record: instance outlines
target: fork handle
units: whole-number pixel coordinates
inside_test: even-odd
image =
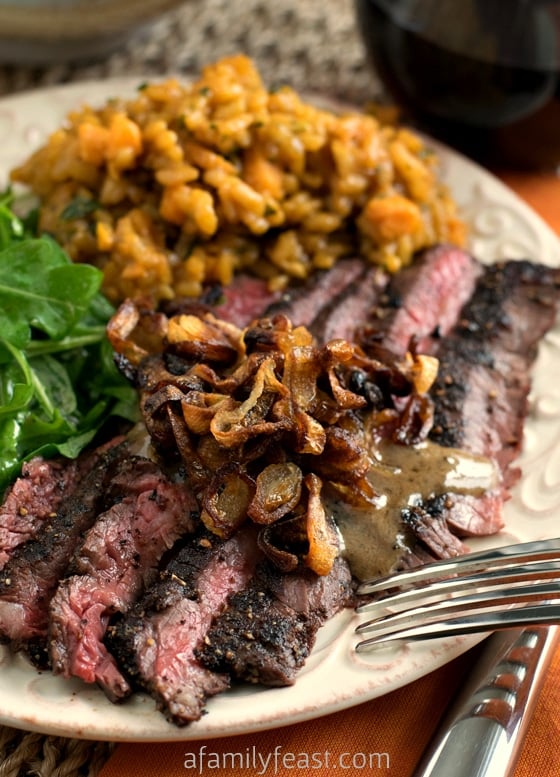
[[[517,761],[532,712],[560,634],[560,626],[519,629],[498,632],[490,636],[463,689],[449,710],[412,777],[492,777],[506,777],[511,774]]]

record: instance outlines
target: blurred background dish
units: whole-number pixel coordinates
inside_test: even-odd
[[[183,4],[180,0],[0,0],[0,63],[40,65],[82,60],[106,56],[117,49],[133,35],[138,33],[163,13]]]
[[[559,90],[560,0],[399,0],[355,0],[358,24],[376,72],[407,116],[436,136],[489,165],[513,164],[519,167],[557,167],[560,163],[560,94]]]

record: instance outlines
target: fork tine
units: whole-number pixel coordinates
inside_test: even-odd
[[[356,611],[373,613],[373,617],[357,626],[356,633],[372,635],[355,646],[358,652],[396,640],[405,641],[437,638],[528,625],[560,623],[560,603],[555,602],[560,596],[560,537],[549,540],[515,544],[434,562],[412,570],[394,574],[361,584],[358,589],[359,594],[382,594],[379,598],[360,605]]]
[[[437,623],[403,629],[399,631],[374,636],[360,642],[356,646],[355,651],[362,652],[381,647],[395,641],[402,642],[418,641],[477,633],[482,633],[515,627],[560,624],[560,604],[545,603],[520,609],[500,610],[484,613],[479,612],[463,617],[453,618]]]
[[[455,594],[465,590],[477,588],[502,587],[507,584],[514,585],[518,583],[550,578],[560,578],[560,561],[539,561],[532,564],[513,568],[501,567],[490,571],[485,570],[471,574],[445,578],[431,582],[426,581],[417,587],[403,590],[396,593],[384,592],[380,598],[365,602],[356,607],[356,613],[368,612],[401,610],[409,607],[419,600],[423,602],[436,596],[441,597],[450,594]]]
[[[392,574],[374,580],[362,582],[356,591],[359,595],[372,593],[424,582],[469,571],[528,564],[541,559],[558,559],[560,552],[560,537],[554,539],[520,543],[500,547],[433,562],[414,569]]]
[[[356,627],[356,633],[363,633],[376,632],[380,633],[397,632],[403,628],[409,628],[417,625],[440,622],[454,615],[458,617],[468,615],[473,609],[478,612],[487,611],[491,608],[502,608],[533,601],[537,598],[541,602],[549,599],[560,598],[560,584],[556,581],[550,581],[517,586],[508,590],[497,590],[492,588],[453,598],[445,599],[434,604],[423,604],[406,610],[376,618],[363,623]]]

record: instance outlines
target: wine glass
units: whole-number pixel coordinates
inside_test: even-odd
[[[560,0],[355,0],[358,24],[375,68],[393,98],[403,109],[407,118],[435,136],[487,164],[535,168],[557,168],[560,163],[560,88],[559,84],[560,20]]]

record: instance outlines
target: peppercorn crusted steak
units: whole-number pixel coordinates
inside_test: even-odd
[[[197,655],[204,666],[218,672],[224,672],[237,679],[272,686],[282,686],[294,684],[297,673],[311,652],[319,627],[340,610],[353,602],[352,578],[347,564],[339,556],[328,575],[317,576],[308,569],[300,569],[290,574],[284,574],[268,561],[261,563],[248,586],[231,597],[223,613],[216,617],[197,651]]]
[[[71,559],[64,579],[60,581],[49,607],[49,651],[53,670],[67,677],[74,676],[101,686],[109,698],[117,700],[128,695],[130,690],[115,661],[104,646],[103,639],[110,616],[117,612],[126,612],[142,592],[156,579],[159,563],[165,552],[170,550],[178,539],[194,531],[199,510],[192,492],[181,483],[171,482],[154,462],[138,456],[129,456],[108,489],[118,496],[107,510],[99,514],[93,526],[89,528]]]
[[[51,518],[38,535],[17,547],[4,567],[0,576],[0,639],[4,642],[10,641],[16,648],[24,647],[28,640],[45,638],[48,630],[49,604],[61,580],[65,575],[70,559],[82,536],[94,523],[98,515],[105,508],[107,490],[116,470],[126,454],[122,443],[109,448],[99,459],[66,500],[59,499],[59,510],[53,510]]]
[[[256,542],[256,534],[249,526],[225,541],[204,530],[187,541],[162,572],[160,578],[125,616],[117,619],[108,629],[107,644],[133,685],[149,692],[156,700],[159,709],[176,724],[183,725],[201,716],[206,699],[230,687],[229,673],[208,669],[199,661],[196,651],[203,642],[214,619],[224,610],[231,595],[245,588],[252,576],[260,554]]]
[[[560,280],[560,272],[524,261],[497,264],[487,267],[479,279],[474,293],[464,308],[457,324],[447,337],[442,340],[437,350],[441,366],[431,392],[434,399],[435,415],[431,438],[447,446],[456,446],[494,458],[504,476],[504,488],[510,488],[521,474],[513,465],[521,447],[524,421],[527,415],[530,384],[530,368],[536,356],[539,341],[554,323],[557,314]]]

